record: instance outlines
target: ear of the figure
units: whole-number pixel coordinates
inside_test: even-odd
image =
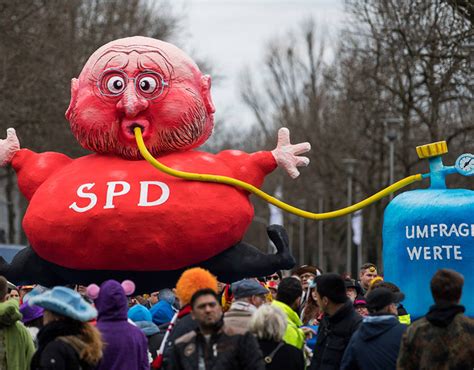
[[[133,281],[129,280],[124,280],[121,285],[124,290],[125,294],[128,296],[132,295],[135,290],[135,285]]]
[[[203,75],[202,77],[201,75],[201,95],[202,97],[208,114],[213,114],[215,111],[215,107],[212,100],[211,93],[211,76],[207,75]]]
[[[73,110],[77,100],[78,90],[79,81],[75,78],[74,77],[71,81],[71,97],[70,102],[65,114],[66,119],[69,120],[72,114],[72,110]]]
[[[94,284],[91,284],[87,287],[86,292],[88,297],[94,300],[97,299],[100,292],[100,288],[98,285]]]

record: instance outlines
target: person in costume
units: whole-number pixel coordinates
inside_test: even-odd
[[[135,287],[133,282],[128,280],[121,283],[114,280],[109,280],[101,284],[100,288],[94,284],[87,287],[87,293],[89,297],[93,299],[98,312],[97,323],[97,328],[101,334],[105,345],[103,357],[96,370],[119,370],[123,369],[132,370],[148,370],[150,366],[148,356],[148,343],[145,334],[136,326],[128,322],[128,304],[127,295],[130,296],[134,291]]]
[[[212,289],[202,289],[194,293],[191,299],[192,315],[198,325],[198,328],[176,339],[170,351],[170,356],[169,366],[165,367],[166,370],[224,369],[229,370],[264,370],[265,367],[262,354],[255,336],[249,332],[243,333],[236,332],[234,327],[227,326],[223,319],[223,315],[216,291]]]
[[[7,300],[8,290],[9,285],[6,279],[0,275],[0,369],[13,370],[25,370],[29,369],[29,363],[34,352],[34,345],[31,336],[21,322],[22,315],[19,311],[18,302],[15,300]]]
[[[214,154],[193,150],[206,141],[212,132],[214,108],[211,96],[211,77],[202,74],[192,59],[174,45],[154,39],[138,36],[113,41],[99,48],[88,60],[78,78],[72,80],[70,104],[65,114],[80,145],[95,153],[76,159],[55,152],[37,153],[21,147],[14,129],[7,129],[7,138],[0,141],[0,166],[11,164],[17,174],[19,187],[29,203],[22,225],[31,245],[16,256],[11,265],[0,263],[0,272],[16,282],[28,280],[48,286],[71,283],[86,285],[111,279],[122,280],[128,278],[134,280],[140,293],[173,285],[186,268],[197,265],[207,268],[226,283],[252,276],[270,275],[277,270],[293,268],[295,262],[290,253],[287,234],[281,226],[270,226],[266,232],[278,250],[276,254],[267,255],[250,245],[241,241],[254,215],[248,192],[227,185],[184,181],[156,171],[142,157],[135,142],[134,129],[140,128],[146,148],[165,165],[185,171],[228,176],[261,188],[264,178],[279,166],[285,169],[293,179],[299,175],[297,167],[308,165],[309,159],[300,155],[310,149],[309,143],[291,144],[288,129],[279,130],[277,147],[271,151],[262,151],[250,154],[235,150],[227,150]]]
[[[168,335],[165,335],[163,349],[161,354],[153,364],[153,368],[160,368],[162,363],[165,369],[169,365],[169,352],[176,339],[189,332],[197,329],[198,325],[191,315],[191,299],[194,293],[202,289],[211,289],[217,293],[218,289],[218,285],[216,277],[206,270],[201,268],[192,268],[184,272],[176,284],[176,295],[179,301],[181,308],[179,312],[175,315],[168,329]]]
[[[56,287],[51,290],[46,291],[30,298],[28,304],[44,308],[44,326],[38,334],[38,348],[31,361],[31,370],[49,369],[54,370],[79,370],[94,369],[102,357],[103,344],[99,331],[87,322],[97,316],[97,311],[81,297],[79,293],[65,287]]]

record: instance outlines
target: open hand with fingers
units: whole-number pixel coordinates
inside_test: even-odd
[[[11,161],[14,155],[20,148],[19,140],[16,135],[15,129],[9,128],[7,131],[7,135],[6,139],[0,139],[0,167],[8,165]]]
[[[288,128],[281,128],[278,132],[278,141],[276,149],[273,150],[272,153],[278,165],[286,170],[290,177],[294,179],[299,176],[300,173],[296,167],[307,166],[311,160],[307,157],[299,155],[308,152],[311,148],[310,143],[306,142],[295,144],[290,144],[290,134]]]

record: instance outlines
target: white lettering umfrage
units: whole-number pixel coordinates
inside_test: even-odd
[[[453,223],[449,225],[442,223],[438,224],[413,225],[405,226],[405,235],[406,239],[423,239],[439,237],[474,237],[474,224],[463,223],[457,224]]]

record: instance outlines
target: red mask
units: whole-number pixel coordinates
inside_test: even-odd
[[[168,43],[144,37],[131,37],[110,42],[99,49],[89,58],[78,79],[72,79],[71,100],[66,116],[77,139],[82,146],[100,154],[113,154],[128,159],[142,159],[134,139],[133,128],[137,126],[142,128],[145,143],[152,154],[156,156],[166,153],[188,150],[197,147],[205,142],[212,132],[214,107],[210,95],[211,78],[202,74],[197,66],[183,51]]]

